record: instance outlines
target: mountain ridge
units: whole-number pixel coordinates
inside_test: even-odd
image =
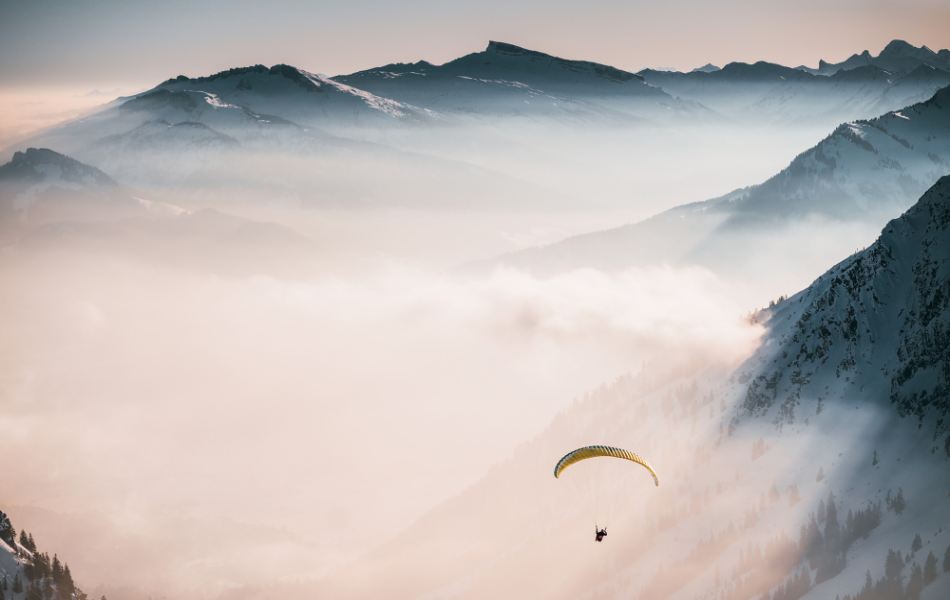
[[[868,120],[858,120],[840,125],[816,145],[798,155],[780,172],[757,185],[741,188],[709,200],[681,205],[639,222],[601,231],[575,236],[547,246],[526,249],[489,262],[485,265],[508,265],[544,273],[586,267],[612,270],[629,266],[660,263],[705,265],[729,273],[749,263],[748,245],[756,243],[742,236],[756,228],[776,233],[796,222],[805,223],[817,217],[848,223],[866,222],[877,231],[896,212],[903,211],[939,178],[950,171],[950,85],[923,102]]]

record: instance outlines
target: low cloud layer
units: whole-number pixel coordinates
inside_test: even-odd
[[[633,269],[617,277],[582,270],[542,280],[511,269],[468,279],[394,267],[374,276],[291,282],[264,277],[230,278],[191,274],[118,260],[55,257],[21,261],[2,259],[3,278],[16,283],[1,300],[5,326],[0,456],[5,477],[5,500],[26,515],[40,508],[85,519],[94,538],[44,532],[63,554],[82,558],[88,545],[127,548],[107,561],[76,559],[76,574],[91,583],[148,586],[159,577],[178,591],[208,590],[208,572],[215,574],[213,589],[321,572],[371,548],[432,506],[472,482],[580,394],[668,351],[735,361],[753,346],[759,331],[742,320],[743,311],[713,274],[699,269]],[[250,534],[268,558],[249,571],[241,550]]]

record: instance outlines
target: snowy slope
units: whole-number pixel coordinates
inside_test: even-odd
[[[437,508],[403,534],[357,564],[311,589],[332,597],[386,597],[469,598],[498,597],[777,600],[796,598],[942,598],[950,586],[949,535],[950,439],[944,418],[950,374],[945,339],[950,310],[950,178],[944,178],[902,217],[891,222],[874,245],[821,276],[812,286],[771,310],[760,348],[730,375],[686,363],[669,369],[657,364],[591,393],[458,497]],[[565,450],[587,443],[609,443],[630,447],[648,457],[661,475],[659,489],[638,471],[606,470],[575,485],[550,477],[550,467]],[[609,537],[602,545],[591,540],[590,506],[603,507],[604,497],[617,499]],[[868,577],[879,594],[859,596]]]
[[[666,119],[676,116],[705,117],[709,112],[694,103],[684,102],[655,87],[646,84],[640,76],[602,64],[564,59],[502,42],[491,41],[485,50],[467,55],[441,65],[424,62],[393,64],[346,75],[336,76],[335,80],[378,94],[447,114],[476,117],[507,116],[542,117],[571,117],[579,119]]]
[[[147,94],[157,91],[176,92],[197,91],[212,95],[221,101],[243,107],[260,114],[279,115],[301,125],[325,128],[331,128],[337,125],[382,125],[401,122],[415,122],[427,120],[431,117],[425,111],[411,105],[380,96],[321,75],[308,72],[288,65],[276,65],[269,68],[258,65],[250,67],[232,69],[206,77],[192,78],[182,76],[166,81]]]

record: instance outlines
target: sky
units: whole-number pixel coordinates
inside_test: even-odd
[[[332,75],[398,61],[412,61],[422,58],[438,63],[483,48],[489,39],[506,41],[570,58],[583,58],[634,70],[646,67],[692,68],[710,62],[769,60],[793,66],[801,64],[815,65],[819,58],[839,60],[867,48],[876,53],[893,37],[937,48],[949,46],[950,4],[939,0],[878,1],[860,0],[779,2],[764,0],[675,0],[669,1],[593,0],[583,3],[561,0],[482,0],[476,3],[445,0],[252,1],[190,0],[0,0],[0,88],[76,85],[99,91],[152,84],[181,73],[196,75],[240,65],[285,63]]]

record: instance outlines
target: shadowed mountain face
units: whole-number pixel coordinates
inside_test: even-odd
[[[758,316],[766,319],[761,347],[732,374],[716,370],[699,372],[684,365],[664,371],[658,364],[594,392],[554,420],[549,428],[463,493],[435,509],[406,532],[361,561],[358,567],[312,585],[288,586],[286,597],[304,597],[315,590],[335,597],[372,598],[385,589],[387,597],[512,597],[527,589],[546,598],[844,598],[938,598],[950,588],[950,572],[933,568],[948,549],[946,487],[950,482],[950,442],[945,421],[950,373],[946,341],[950,312],[950,178],[942,178],[906,214],[888,224],[876,243],[821,276],[808,288]],[[627,444],[650,459],[662,482],[658,489],[640,469],[580,464],[555,481],[549,471],[562,452],[591,441]],[[613,500],[619,508],[607,524],[610,534],[601,546],[592,540],[592,514],[601,516]]]
[[[640,72],[645,81],[675,95],[697,101],[731,118],[744,122],[770,121],[828,123],[870,117],[924,100],[940,88],[950,84],[950,52],[935,53],[926,48],[915,48],[904,42],[895,41],[888,45],[877,59],[864,52],[834,67],[823,62],[820,69],[792,68],[765,62],[747,63],[731,63],[719,70],[695,71],[688,73],[660,71],[648,69]]]
[[[661,89],[645,84],[641,76],[609,66],[585,61],[568,60],[505,43],[492,41],[484,51],[470,54],[438,66],[424,61],[407,64],[392,64],[347,75],[338,76],[333,79],[374,93],[448,114],[476,116],[571,116],[584,119],[667,119],[675,115],[707,116],[702,107],[675,99]]]
[[[765,265],[779,261],[789,267],[798,260],[812,266],[834,254],[845,256],[867,241],[850,227],[859,227],[862,232],[877,230],[891,215],[907,208],[929,185],[950,171],[950,88],[943,89],[927,101],[874,119],[843,124],[817,145],[798,156],[786,169],[759,185],[738,190],[720,198],[678,207],[636,224],[576,237],[547,247],[527,250],[503,258],[501,263],[548,272],[580,267],[615,269],[633,265],[664,263],[705,265],[723,274],[738,274],[759,266],[764,277],[771,271]],[[820,236],[824,226],[849,229],[849,236]]]
[[[10,162],[0,166],[0,183],[5,186],[14,185],[28,186],[38,184],[55,185],[69,189],[90,186],[116,186],[115,182],[103,172],[73,159],[45,148],[30,148],[21,152],[16,152]]]

